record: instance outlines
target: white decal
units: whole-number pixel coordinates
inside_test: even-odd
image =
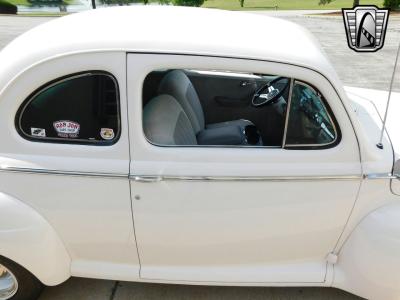
[[[68,138],[77,138],[79,134],[80,128],[80,124],[72,121],[62,120],[61,121],[57,121],[53,123],[54,128],[56,131],[59,137]]]
[[[41,128],[33,128],[32,126],[31,131],[31,135],[37,137],[46,137],[46,133],[45,129]]]
[[[110,128],[101,128],[100,134],[103,139],[106,140],[112,140],[115,136],[114,130]]]

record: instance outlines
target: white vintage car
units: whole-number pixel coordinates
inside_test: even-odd
[[[382,144],[378,147],[387,92],[351,88],[345,91],[334,70],[314,38],[301,27],[282,20],[249,14],[200,9],[164,7],[134,7],[105,9],[68,16],[42,25],[19,37],[0,52],[0,272],[0,299],[36,299],[43,285],[58,285],[72,276],[130,281],[211,285],[336,287],[370,299],[400,299],[400,184],[398,180],[400,144],[398,119],[390,112]],[[399,111],[400,95],[393,93],[391,111]]]

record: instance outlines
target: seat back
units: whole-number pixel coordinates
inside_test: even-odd
[[[205,124],[204,113],[197,93],[193,85],[187,75],[183,71],[179,70],[174,70],[167,73],[163,78],[159,86],[158,94],[167,94],[173,96],[177,100],[184,110],[187,115],[194,130],[196,134],[205,128]]]
[[[196,135],[190,122],[185,112],[176,99],[169,95],[159,95],[151,100],[144,108],[143,115],[143,126],[146,137],[152,143],[160,145],[197,145]]]

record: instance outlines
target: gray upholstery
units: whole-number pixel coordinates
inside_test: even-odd
[[[185,120],[181,120],[178,122],[179,126],[175,138],[171,137],[164,137],[163,140],[168,140],[168,142],[178,144],[186,143],[187,144],[193,144],[193,136],[188,137],[188,132],[183,132],[182,126],[188,122],[191,126],[191,129],[197,139],[197,144],[208,145],[247,145],[248,143],[245,131],[247,125],[255,125],[251,122],[246,120],[237,120],[213,124],[205,125],[204,113],[197,93],[193,85],[187,75],[181,70],[174,70],[167,73],[163,78],[160,83],[158,91],[159,95],[171,95],[178,103],[186,116]],[[162,131],[166,134],[167,128],[161,128],[157,131]],[[173,123],[179,121],[174,117]],[[161,139],[159,133],[156,138]],[[262,145],[261,138],[258,144]],[[153,136],[156,132],[152,130]],[[171,123],[170,119],[168,122]]]
[[[241,128],[235,124],[231,126],[224,126],[212,128],[207,128],[201,131],[197,135],[197,140],[199,145],[241,145],[245,144],[245,137]]]
[[[196,91],[193,85],[190,80],[184,72],[180,70],[173,70],[165,75],[160,84],[158,92],[160,94],[167,94],[173,96],[179,103],[182,107],[186,113],[196,134],[205,128],[204,113],[199,99]]]
[[[207,125],[205,130],[197,134],[197,139],[199,144],[205,144],[210,143],[214,139],[213,135],[219,134],[221,139],[218,144],[225,145],[247,145],[249,142],[245,133],[246,126],[255,126],[251,121],[243,119],[238,119],[240,120],[229,121],[211,124]],[[233,137],[237,134],[237,128],[241,136],[240,143],[237,143],[238,141],[237,137]],[[257,144],[251,144],[254,145],[261,146],[264,144],[260,136]],[[228,135],[228,130],[232,132]]]
[[[183,109],[179,104],[176,99],[169,95],[159,95],[151,100],[144,108],[143,115],[143,126],[146,137],[150,142],[161,145],[197,145],[196,135],[190,122],[186,114]]]
[[[255,125],[250,121],[242,119],[238,119],[240,120],[235,120],[231,121],[216,123],[212,124],[208,124],[206,127],[206,129],[213,129],[223,127],[239,126],[240,127],[243,129],[248,125]]]

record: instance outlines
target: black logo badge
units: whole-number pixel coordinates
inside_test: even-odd
[[[379,9],[378,7],[369,5],[367,6],[357,6],[352,9],[342,9],[345,28],[347,36],[348,46],[355,51],[360,52],[373,52],[377,51],[383,47],[385,38],[389,13],[389,9]]]

